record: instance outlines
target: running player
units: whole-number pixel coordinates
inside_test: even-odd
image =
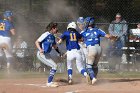
[[[5,53],[7,64],[7,71],[9,74],[10,71],[10,67],[11,69],[10,64],[12,63],[13,59],[12,50],[11,39],[11,35],[14,36],[15,36],[15,30],[13,25],[11,21],[12,21],[12,19],[13,13],[10,11],[5,11],[3,15],[4,17],[4,19],[2,20],[0,20],[0,59],[2,59],[3,53]]]
[[[36,41],[35,43],[38,50],[37,55],[38,59],[43,63],[46,65],[51,67],[50,73],[48,77],[48,79],[47,86],[50,87],[58,87],[58,84],[54,82],[53,83],[53,79],[57,69],[57,65],[52,59],[49,53],[51,52],[52,48],[53,47],[60,55],[60,52],[57,46],[56,45],[55,37],[54,34],[56,34],[58,30],[57,27],[57,23],[55,23],[51,22],[46,28],[46,32],[41,35]]]
[[[72,72],[73,74],[72,66],[72,62],[75,58],[76,60],[76,65],[78,69],[78,70],[82,75],[86,77],[87,81],[89,78],[89,77],[84,67],[82,62],[82,58],[79,43],[78,45],[78,41],[83,37],[77,32],[79,31],[76,31],[76,27],[77,27],[75,22],[70,22],[72,23],[69,23],[67,27],[67,31],[64,32],[61,36],[59,42],[58,40],[59,45],[62,41],[62,40],[66,40],[67,57],[67,63],[68,79],[68,83],[71,84],[72,84]]]

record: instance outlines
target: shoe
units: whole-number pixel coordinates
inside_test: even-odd
[[[97,80],[98,79],[94,78],[92,80],[92,85],[94,85]]]
[[[47,83],[47,86],[50,87],[58,87],[59,86],[58,83],[54,82],[50,82],[52,83]]]
[[[72,85],[73,81],[72,83],[72,79],[68,79],[68,84],[71,85]]]
[[[87,74],[86,79],[87,84],[91,84],[91,80],[89,74],[88,76]]]

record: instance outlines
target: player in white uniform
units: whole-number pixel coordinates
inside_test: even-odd
[[[72,84],[72,71],[73,73],[72,66],[72,62],[75,58],[76,60],[76,65],[79,72],[85,77],[86,77],[86,78],[88,82],[89,77],[87,73],[85,68],[84,67],[82,58],[79,43],[78,45],[78,41],[83,37],[78,33],[80,32],[76,31],[76,27],[77,27],[75,22],[72,22],[68,24],[67,29],[61,36],[59,42],[58,40],[59,45],[62,41],[62,40],[66,40],[67,56],[67,63],[68,79],[68,83],[71,84]]]
[[[46,65],[51,67],[50,74],[49,73],[47,85],[49,87],[58,87],[58,84],[53,82],[53,79],[57,69],[57,65],[52,59],[50,55],[50,53],[52,49],[52,46],[60,55],[60,52],[57,46],[56,45],[55,37],[54,34],[56,34],[58,30],[57,29],[57,23],[53,23],[53,22],[49,24],[46,28],[46,32],[41,35],[36,41],[35,43],[38,50],[37,55],[38,59],[43,63]]]
[[[10,11],[5,11],[3,15],[4,17],[4,19],[2,20],[0,20],[0,60],[2,58],[4,53],[5,53],[5,54],[7,61],[7,72],[9,73],[11,67],[10,66],[10,65],[13,60],[12,52],[11,39],[11,35],[15,36],[15,30],[13,25],[11,21],[12,21],[12,19],[13,13]]]

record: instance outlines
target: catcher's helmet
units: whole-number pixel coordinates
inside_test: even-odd
[[[7,18],[13,16],[13,13],[10,11],[5,11],[3,15],[6,19]]]
[[[74,22],[72,22],[68,24],[67,29],[67,30],[71,28],[74,29],[76,29],[76,23]]]
[[[95,20],[94,17],[87,17],[87,19],[86,17],[84,21],[86,26],[89,25],[93,25]]]
[[[84,24],[84,18],[83,17],[79,17],[77,21],[77,24]]]

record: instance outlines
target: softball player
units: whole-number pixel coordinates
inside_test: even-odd
[[[65,39],[66,41],[67,57],[67,63],[68,79],[68,83],[71,84],[72,84],[72,71],[73,73],[72,68],[72,62],[75,58],[76,60],[76,65],[78,69],[78,70],[82,75],[86,77],[87,81],[89,77],[85,69],[84,68],[82,61],[82,58],[79,43],[78,45],[78,40],[81,39],[81,35],[76,31],[76,23],[74,22],[70,22],[72,23],[69,23],[67,27],[67,31],[64,32],[61,36],[59,42],[58,40],[59,45],[62,41],[63,40]]]
[[[12,19],[13,13],[10,11],[5,11],[3,15],[4,17],[4,19],[2,20],[0,20],[0,60],[5,52],[5,54],[7,62],[7,70],[8,74],[10,71],[10,65],[13,59],[12,52],[11,39],[11,35],[15,36],[13,35],[15,35],[15,30],[13,25],[11,21],[12,21]]]
[[[87,50],[85,46],[84,42],[79,42],[81,53],[83,61],[84,67],[86,64],[86,60]],[[78,26],[77,31],[80,33],[82,33],[84,29],[84,18],[83,17],[79,17],[77,20],[77,28]]]
[[[56,45],[55,37],[54,34],[57,33],[57,23],[53,23],[53,22],[49,24],[46,28],[46,32],[41,35],[36,41],[35,43],[38,50],[37,55],[37,56],[40,61],[46,65],[51,67],[50,74],[49,73],[47,85],[49,87],[58,87],[58,84],[53,82],[52,82],[57,69],[57,64],[51,59],[53,58],[51,58],[49,53],[51,52],[52,48],[53,47],[60,55],[60,52],[57,46]]]
[[[87,54],[88,52],[87,57],[87,63],[86,65],[87,71],[91,79],[91,83],[94,84],[96,82],[96,78],[98,71],[98,67],[97,65],[99,61],[101,54],[102,50],[100,46],[100,37],[105,37],[109,38],[110,36],[100,29],[95,27],[94,24],[94,18],[88,17],[85,19],[85,22],[87,27],[83,33],[81,33],[84,38],[86,46],[87,46]]]

